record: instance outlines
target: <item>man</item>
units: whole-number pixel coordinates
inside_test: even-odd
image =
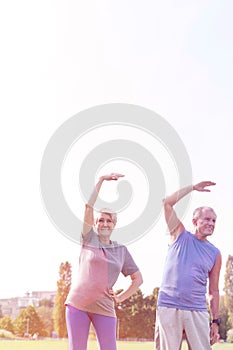
[[[211,345],[217,341],[218,331],[220,321],[219,316],[219,291],[218,287],[221,264],[221,255],[219,250],[212,244],[208,241],[208,237],[212,235],[214,230],[216,219],[216,215],[213,209],[208,207],[203,207],[197,208],[194,212],[192,221],[194,226],[194,234],[188,232],[178,218],[174,209],[174,205],[190,192],[194,190],[202,192],[211,192],[205,188],[216,184],[209,181],[205,181],[192,186],[185,187],[164,199],[164,209],[165,217],[170,233],[170,243],[166,260],[163,278],[159,293],[157,306],[156,321],[156,331],[155,336],[156,350],[181,350],[183,333],[185,333],[189,349],[192,350],[207,350],[211,349]],[[206,294],[207,280],[208,282],[208,287],[211,317],[211,326],[209,326],[209,315],[207,311]]]

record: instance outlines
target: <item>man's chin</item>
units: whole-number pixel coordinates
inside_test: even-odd
[[[213,231],[208,231],[204,233],[206,237],[207,236],[211,236],[213,233]]]

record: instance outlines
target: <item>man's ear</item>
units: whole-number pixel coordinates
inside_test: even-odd
[[[192,221],[193,225],[196,226],[197,222],[197,218],[193,218]]]

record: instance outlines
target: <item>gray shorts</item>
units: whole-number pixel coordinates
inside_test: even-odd
[[[155,350],[180,350],[182,346],[182,342],[185,333],[187,341],[189,350],[211,350],[210,342],[210,338],[209,315],[207,311],[194,311],[163,307],[157,307],[156,317],[155,338]]]

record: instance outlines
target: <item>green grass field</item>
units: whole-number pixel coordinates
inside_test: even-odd
[[[68,345],[67,341],[50,340],[48,341],[36,341],[28,340],[24,341],[10,340],[9,341],[5,340],[0,340],[0,350],[68,350]],[[154,346],[153,342],[123,342],[119,341],[118,344],[118,350],[154,350]],[[233,350],[233,344],[222,343],[213,345],[213,350]],[[88,350],[98,350],[97,346],[96,341],[89,341],[88,346]],[[184,343],[182,350],[188,350]]]

